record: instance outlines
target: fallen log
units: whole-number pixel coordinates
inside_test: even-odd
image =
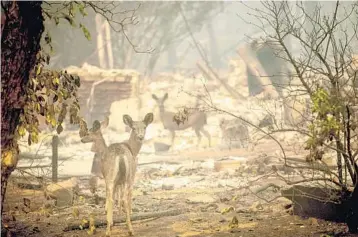
[[[182,209],[176,210],[178,209],[174,210],[171,210],[159,212],[141,213],[132,215],[131,220],[134,221],[149,219],[154,218],[158,218],[163,217],[180,215],[180,214],[188,212],[189,209]],[[89,227],[89,223],[83,224],[83,222],[76,222],[72,224],[71,224],[66,227],[65,227],[63,231],[66,232],[76,230],[88,229]],[[95,226],[96,228],[105,226],[107,225],[107,221],[103,218],[101,219],[95,220]],[[120,217],[122,218],[114,218],[113,221],[113,225],[124,223],[126,222],[126,218],[124,217]]]

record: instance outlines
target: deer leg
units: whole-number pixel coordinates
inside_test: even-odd
[[[99,177],[95,176],[92,175],[89,180],[89,185],[91,193],[94,194],[96,193],[98,186],[98,178]]]
[[[133,228],[131,222],[130,215],[131,217],[130,210],[130,204],[129,200],[131,197],[130,191],[132,187],[127,186],[125,201],[126,217],[126,221],[128,229],[128,232],[131,237],[133,234]]]
[[[120,191],[119,190],[119,185],[116,185],[114,189],[114,205],[116,205],[116,206],[120,205],[119,196]]]
[[[118,200],[117,202],[118,196],[116,193],[118,190],[119,189],[115,186],[114,185],[112,197],[113,203],[112,205],[118,205]],[[105,209],[106,215],[108,212],[108,207],[109,203],[108,198],[106,198]],[[106,193],[108,193],[107,191]]]
[[[110,236],[111,234],[111,227],[113,224],[113,197],[114,185],[112,184],[107,184],[106,191],[106,199],[107,217],[107,223],[106,236]]]
[[[128,189],[128,195],[129,195],[128,199],[128,203],[129,207],[130,215],[132,215],[132,189],[133,189],[131,185]]]
[[[201,141],[201,137],[200,130],[199,129],[195,129],[195,132],[198,139],[197,144],[197,149],[199,146]]]
[[[203,128],[202,127],[201,131],[208,139],[209,144],[208,142],[210,148],[211,146],[211,138],[210,133]]]
[[[126,206],[125,208],[124,196],[125,192],[124,194],[125,189],[124,191],[124,185],[121,185],[119,189],[119,194],[118,192],[119,198],[119,208],[120,214],[122,211],[125,215],[125,210]]]
[[[106,195],[105,208],[105,212],[107,216],[108,210],[109,198],[108,197],[108,193],[107,189],[108,191],[107,185],[106,183]]]

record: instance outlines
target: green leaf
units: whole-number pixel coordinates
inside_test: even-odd
[[[76,5],[71,2],[70,1],[69,14],[72,18],[73,17],[75,16],[76,9]]]
[[[55,127],[57,123],[55,117],[51,117],[51,118],[50,122],[52,127]]]
[[[25,135],[26,131],[25,127],[21,126],[18,127],[18,132],[21,137],[23,137]]]
[[[42,67],[40,65],[37,67],[36,76],[40,75],[40,74],[42,71]]]
[[[85,37],[89,40],[91,40],[91,35],[87,28],[82,24],[81,25],[81,22],[79,27],[81,28],[83,32]]]
[[[59,85],[60,82],[58,77],[55,77],[53,80],[53,84],[55,85]]]
[[[38,133],[34,132],[31,133],[31,138],[32,142],[37,143],[38,143],[39,138],[38,137]]]
[[[62,95],[64,99],[68,99],[68,92],[66,91],[62,91]]]
[[[87,16],[88,15],[85,10],[85,6],[84,3],[80,3],[78,4],[78,8],[79,12],[83,15],[81,16]]]
[[[40,104],[41,103],[37,103],[35,104],[36,108],[36,111],[39,112],[40,112],[41,109]]]

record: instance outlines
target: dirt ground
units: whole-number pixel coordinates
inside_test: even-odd
[[[334,223],[308,218],[303,218],[289,214],[284,208],[285,201],[280,199],[268,204],[254,202],[249,208],[245,207],[252,197],[246,197],[242,200],[236,200],[242,207],[223,215],[219,211],[233,202],[224,197],[235,195],[234,191],[226,192],[222,189],[202,190],[189,190],[185,188],[178,190],[152,192],[145,195],[136,193],[133,212],[153,212],[171,209],[176,210],[185,208],[189,210],[179,215],[156,218],[133,222],[133,226],[136,236],[150,237],[155,236],[159,237],[176,236],[184,237],[189,236],[243,236],[247,237],[262,236],[320,236],[354,236],[346,233],[346,228],[344,224]],[[20,191],[10,187],[6,203],[16,205],[12,210],[12,220],[9,224],[9,228],[14,236],[76,236],[80,237],[90,235],[86,230],[78,230],[63,232],[65,227],[88,217],[90,213],[95,213],[95,218],[104,220],[104,207],[91,204],[91,200],[85,205],[63,209],[40,209],[44,201],[42,192],[24,190]],[[112,236],[127,236],[127,229],[125,224],[115,224]],[[205,203],[206,194],[222,196],[221,201],[217,203]],[[188,202],[185,198],[190,192],[202,197],[202,202]],[[26,210],[22,200],[24,197],[29,198],[32,202],[30,210]],[[95,236],[105,236],[105,227],[96,229]],[[235,215],[239,223],[230,229],[229,225]],[[75,217],[74,212],[76,208],[80,216]],[[117,209],[114,214],[118,216]]]
[[[290,201],[280,196],[280,191],[273,189],[267,189],[264,194],[260,196],[243,188],[250,180],[257,179],[258,174],[254,173],[239,174],[235,172],[217,172],[204,167],[205,157],[209,157],[210,152],[184,152],[175,156],[162,156],[157,159],[164,161],[161,165],[152,166],[144,165],[139,167],[134,193],[133,210],[133,216],[143,215],[156,216],[151,218],[133,221],[134,235],[144,237],[161,237],[176,236],[180,237],[197,236],[217,237],[232,236],[252,237],[257,236],[289,236],[302,237],[315,236],[319,237],[330,236],[350,236],[345,225],[312,218],[306,218],[292,215],[292,211],[289,207]],[[82,237],[91,235],[98,236],[105,236],[105,225],[96,228],[94,232],[90,232],[86,229],[78,229],[82,221],[87,220],[92,216],[94,220],[105,223],[104,206],[104,183],[100,183],[98,194],[99,198],[95,198],[89,191],[88,176],[77,177],[80,181],[80,196],[76,198],[74,205],[70,207],[55,207],[52,200],[46,200],[42,190],[19,189],[16,184],[17,179],[13,178],[9,185],[4,210],[5,214],[4,221],[11,235],[2,232],[2,236],[31,236],[36,237],[55,236]],[[128,236],[125,223],[116,223],[112,230],[112,236]],[[273,177],[262,178],[259,185],[269,182],[279,184]],[[226,151],[225,156],[245,153],[242,150]],[[165,164],[165,161],[175,161],[185,168],[178,169],[175,165]],[[118,209],[114,209],[115,223],[120,216]],[[71,226],[75,230],[64,231],[66,227]],[[192,165],[195,160],[203,165]],[[162,217],[154,215],[166,212]],[[250,157],[249,151],[244,156]],[[217,158],[224,155],[216,154]],[[191,162],[190,166],[184,166]]]

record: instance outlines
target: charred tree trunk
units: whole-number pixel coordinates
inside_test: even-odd
[[[1,82],[2,86],[1,101],[1,143],[2,155],[1,178],[1,212],[2,214],[4,200],[8,178],[17,165],[17,159],[19,150],[17,142],[14,137],[19,120],[19,116],[22,114],[26,96],[26,85],[29,79],[30,75],[36,63],[36,56],[40,49],[40,40],[44,29],[43,22],[44,20],[42,14],[41,1],[22,1],[4,2],[4,0],[1,4],[5,15],[5,19],[1,39]]]

